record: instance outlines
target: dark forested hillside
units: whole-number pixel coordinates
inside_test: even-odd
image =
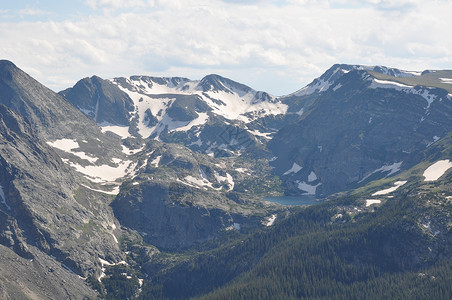
[[[417,220],[430,216],[440,219],[451,215],[450,205],[430,206],[426,204],[434,198],[433,194],[426,198],[404,194],[374,212],[345,217],[337,215],[337,207],[353,205],[356,200],[349,198],[338,199],[325,204],[307,208],[272,228],[226,246],[221,249],[197,256],[152,279],[150,284],[145,287],[142,296],[152,298],[184,299],[189,296],[205,299],[383,299],[450,299],[452,291],[449,280],[452,275],[452,248],[450,230],[432,235],[423,231]]]

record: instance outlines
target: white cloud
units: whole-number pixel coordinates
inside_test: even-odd
[[[186,76],[195,79],[210,73],[218,73],[273,94],[288,94],[302,87],[335,63],[356,63],[372,65],[385,65],[407,69],[452,68],[452,39],[448,31],[452,26],[452,3],[445,1],[434,2],[411,0],[392,1],[384,0],[349,1],[335,0],[329,1],[291,0],[286,1],[258,0],[240,2],[225,0],[147,1],[87,0],[87,4],[96,10],[91,15],[78,20],[69,18],[63,21],[0,23],[0,34],[2,41],[0,56],[9,59],[55,90],[59,90],[74,84],[78,79],[95,74],[104,77],[109,77],[139,74]],[[417,9],[404,9],[404,4]],[[393,8],[394,12],[381,8]]]
[[[46,15],[50,14],[49,12],[38,9],[21,9],[20,11],[19,9],[19,14],[21,17],[32,16]]]
[[[95,9],[111,9],[115,10],[116,9],[139,8],[146,7],[147,3],[146,1],[140,0],[129,0],[125,1],[121,0],[86,0],[86,4],[92,8]]]

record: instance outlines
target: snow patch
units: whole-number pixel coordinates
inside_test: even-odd
[[[276,214],[272,214],[270,217],[266,218],[264,225],[268,227],[272,226],[274,223],[277,217],[277,215]]]
[[[71,270],[68,266],[63,263],[60,264],[68,271],[73,274],[77,274]]]
[[[297,115],[302,116],[304,113],[304,108],[302,108],[297,112],[296,113]]]
[[[308,177],[308,182],[312,182],[318,179],[317,174],[316,176],[315,172],[311,171],[311,172]]]
[[[343,84],[339,83],[334,87],[333,86],[333,91],[335,91],[342,87],[342,85]]]
[[[123,261],[121,261],[117,263],[111,263],[99,257],[98,258],[98,259],[101,264],[101,270],[102,272],[98,279],[99,282],[101,282],[101,279],[106,276],[105,272],[106,270],[105,266],[113,266],[123,264],[123,265],[127,265],[127,262]]]
[[[186,122],[175,122],[174,121],[170,124],[168,124],[168,128],[170,132],[173,131],[187,131],[191,129],[192,127],[201,125],[206,123],[209,118],[208,114],[206,113],[198,113],[198,117],[187,124]],[[184,123],[184,125],[179,124]]]
[[[328,81],[323,81],[325,80],[319,78],[315,80],[315,83],[309,85],[292,94],[288,95],[291,96],[304,96],[312,94],[316,92],[320,92],[328,90],[332,83]]]
[[[395,182],[393,187],[378,191],[372,194],[372,196],[385,195],[393,192],[403,185],[407,183],[407,181],[398,181],[396,182]]]
[[[11,211],[11,207],[6,203],[6,197],[4,192],[3,187],[4,186],[0,185],[0,193],[1,203],[3,203],[9,211],[10,209]]]
[[[109,195],[118,195],[119,193],[119,186],[114,187],[111,191],[107,191],[103,190],[95,189],[83,184],[80,185],[92,191],[103,193]]]
[[[321,183],[319,183],[316,185],[309,185],[308,183],[299,181],[296,181],[296,182],[298,185],[298,189],[306,192],[306,195],[315,195],[317,187],[321,185]]]
[[[398,162],[391,165],[385,165],[373,171],[358,182],[362,182],[368,178],[372,175],[379,172],[390,172],[384,177],[388,177],[400,171],[401,165],[402,167],[403,162]]]
[[[413,71],[399,70],[403,73],[401,74],[406,76],[399,76],[402,77],[414,77],[421,76],[422,74],[422,72],[417,71]]]
[[[381,200],[377,199],[367,199],[366,202],[366,207],[368,207],[374,204],[380,204],[381,202]]]
[[[287,175],[291,173],[296,173],[298,172],[303,168],[296,163],[293,163],[292,167],[290,168],[292,169],[290,169],[283,174],[283,175]]]
[[[263,137],[267,139],[271,139],[271,135],[274,133],[263,133],[257,130],[247,130],[247,131],[256,136],[258,136]]]
[[[129,127],[127,126],[120,126],[112,125],[107,123],[103,123],[98,125],[101,127],[101,131],[104,133],[108,131],[110,131],[118,135],[123,139],[124,139],[131,136],[129,132]]]
[[[132,155],[140,152],[146,147],[144,146],[138,149],[134,149],[134,150],[127,147],[123,145],[122,146],[122,152],[127,155]]]
[[[114,240],[116,244],[119,244],[119,242],[116,237],[113,233],[110,233]]]
[[[155,166],[156,167],[158,167],[161,159],[162,158],[161,154],[160,156],[158,156],[154,159],[151,161],[151,164]]]
[[[449,160],[441,160],[436,162],[430,166],[424,171],[423,176],[425,177],[424,181],[435,181],[439,179],[442,175],[452,167],[452,162]]]
[[[250,92],[244,93],[241,91],[232,89],[232,93],[224,91],[210,91],[199,94],[212,109],[213,113],[220,115],[230,120],[239,120],[248,123],[252,121],[256,118],[271,115],[285,114],[287,112],[288,106],[285,104],[279,102],[275,103],[267,101],[255,102],[256,92]],[[217,100],[221,100],[220,104]]]
[[[426,145],[428,146],[425,147],[428,147],[435,143],[436,142],[441,138],[437,136],[434,136],[433,139],[433,141]]]
[[[68,139],[59,139],[61,140],[56,140],[52,142],[48,141],[47,144],[53,147],[61,150],[67,152],[72,152],[72,149],[76,149],[79,148],[79,143],[74,140]]]
[[[49,141],[48,140],[47,144],[54,148],[56,148],[63,151],[67,153],[70,153],[84,160],[86,160],[90,162],[90,163],[94,163],[99,159],[96,157],[88,156],[85,152],[79,151],[72,151],[75,149],[80,148],[79,144],[76,140],[66,139],[62,139],[51,142]]]
[[[190,175],[189,175],[185,177],[184,176],[184,181],[194,185],[198,187],[202,187],[202,188],[206,189],[205,186],[207,186],[211,187],[211,183],[207,180],[203,178],[204,179],[199,179]]]
[[[200,147],[202,147],[203,143],[201,139],[199,137],[198,140],[193,142],[187,146],[192,146],[196,145]]]
[[[443,82],[441,83],[452,84],[452,78],[438,78]]]
[[[240,223],[235,223],[234,221],[233,225],[234,229],[238,231],[240,231],[241,225],[240,227]]]
[[[162,118],[159,113],[166,110],[169,106],[170,102],[176,100],[173,98],[164,97],[162,98],[152,98],[144,94],[124,88],[119,84],[113,82],[124,92],[131,98],[134,104],[135,110],[132,117],[138,116],[138,122],[137,126],[138,132],[143,138],[147,138],[155,131],[155,127],[149,128],[145,122],[146,116],[146,112],[149,108],[153,116],[156,116],[157,120],[161,122]]]
[[[93,165],[87,166],[82,166],[71,162],[65,161],[73,167],[79,172],[85,175],[90,180],[97,183],[108,182],[113,182],[120,178],[124,177],[130,173],[132,165],[132,161],[123,161],[116,166],[103,165],[97,166]]]
[[[437,95],[434,95],[430,93],[431,88],[427,88],[425,87],[416,89],[412,86],[407,85],[392,81],[382,80],[376,79],[374,78],[371,83],[370,88],[376,89],[377,88],[390,88],[410,94],[419,95],[423,97],[427,102],[427,105],[426,110],[430,108],[430,106],[433,102],[433,101],[437,99]]]
[[[229,187],[228,191],[232,191],[234,189],[235,183],[232,176],[228,173],[226,173],[227,181],[229,185]]]
[[[413,86],[403,84],[398,82],[385,80],[374,79],[371,85],[371,88],[378,88],[376,87],[383,88],[395,88],[393,87],[400,88],[412,88]]]

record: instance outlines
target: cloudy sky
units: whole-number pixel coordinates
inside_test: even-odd
[[[74,0],[70,1],[52,0],[2,0],[0,8],[0,58],[10,60],[41,82],[56,91],[72,86],[81,78],[96,75],[106,78],[135,75],[178,76],[199,79],[208,74],[216,73],[275,95],[289,94],[306,85],[335,63],[383,65],[409,70],[440,69],[452,69],[452,0],[218,0]]]

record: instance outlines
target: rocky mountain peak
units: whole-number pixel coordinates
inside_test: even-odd
[[[15,71],[19,70],[15,64],[10,61],[6,60],[0,60],[0,77],[5,80],[6,79],[12,80],[12,73]]]
[[[211,74],[206,76],[199,82],[198,87],[204,92],[212,91],[215,92],[221,91],[229,93],[240,92],[244,94],[254,91],[249,87],[247,86],[216,74]]]
[[[105,123],[125,126],[130,124],[130,112],[133,111],[133,103],[129,96],[118,88],[116,85],[109,81],[93,75],[91,78],[85,78],[77,82],[74,87],[61,92],[59,93],[86,115],[94,120],[98,123]]]

